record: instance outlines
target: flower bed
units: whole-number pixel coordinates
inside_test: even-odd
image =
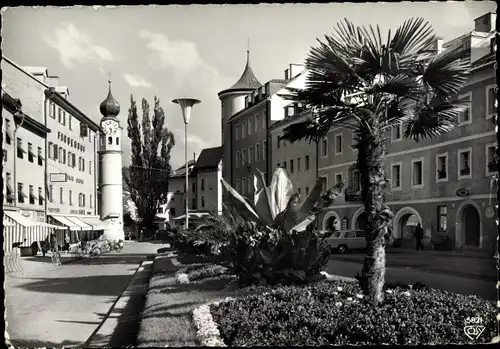
[[[178,283],[184,284],[201,281],[201,280],[217,278],[234,278],[233,275],[228,274],[229,269],[220,265],[214,264],[206,264],[204,265],[198,265],[190,266],[183,268],[176,272],[176,276]]]
[[[454,344],[471,342],[464,334],[465,318],[477,316],[482,318],[486,329],[475,343],[487,343],[494,337],[495,325],[495,309],[493,303],[486,301],[475,296],[465,296],[415,285],[418,290],[388,285],[385,302],[380,307],[373,307],[362,295],[357,283],[346,281],[322,282],[306,286],[289,286],[281,287],[260,295],[254,295],[210,306],[211,314],[222,339],[227,346],[314,345],[339,345],[392,344],[400,345],[423,344]]]

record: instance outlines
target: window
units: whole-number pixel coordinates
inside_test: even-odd
[[[306,155],[305,158],[305,170],[308,171],[310,167],[309,156],[310,155]]]
[[[248,193],[251,194],[253,193],[253,179],[250,175],[250,177],[248,177]]]
[[[290,173],[293,173],[294,171],[294,160],[292,160],[294,159],[290,160]]]
[[[305,189],[305,192],[306,198],[309,194],[309,187],[307,186],[303,189]]]
[[[265,160],[266,160],[267,152],[267,141],[265,140],[263,141],[262,154],[262,159]]]
[[[466,101],[470,103],[467,107],[465,111],[459,113],[458,118],[459,125],[471,124],[472,122],[472,115],[471,111],[472,105],[472,93],[470,92],[461,96],[458,98],[462,101]]]
[[[359,150],[356,148],[357,140],[356,131],[354,130],[352,130],[352,141],[351,146],[353,150],[353,152],[357,152]]]
[[[45,198],[44,199],[43,191],[42,187],[38,187],[38,204],[41,206],[43,206]]]
[[[3,157],[3,162],[4,164],[7,160],[7,156],[8,154],[6,149],[2,149]]]
[[[472,177],[471,168],[471,163],[472,161],[471,156],[472,152],[472,148],[468,148],[466,149],[462,149],[458,151],[458,180],[463,179],[470,178]]]
[[[242,179],[242,189],[241,194],[244,194],[246,190],[246,177],[245,177],[243,178]]]
[[[252,133],[252,129],[253,121],[251,116],[248,121],[248,135],[251,135]]]
[[[322,193],[325,193],[328,189],[328,180],[327,176],[322,176],[320,177],[322,181]]]
[[[43,157],[42,153],[42,149],[43,148],[39,147],[38,146],[37,151],[38,165],[42,166],[43,164],[44,157]]]
[[[439,206],[437,207],[438,221],[438,231],[442,232],[446,232],[447,230],[447,206]]]
[[[241,128],[242,134],[242,139],[244,139],[246,135],[246,123],[244,120],[242,123],[242,130]]]
[[[35,196],[34,190],[34,186],[33,185],[29,185],[29,202],[31,205],[35,205],[35,200],[39,199]]]
[[[205,189],[205,187],[204,178],[201,178],[201,183],[200,184],[201,188],[199,189],[203,190]]]
[[[10,120],[5,119],[5,140],[6,144],[11,144],[12,135],[11,132]]]
[[[351,173],[350,182],[350,186],[353,193],[359,193],[361,190],[361,178],[360,171],[356,168],[354,168]]]
[[[56,160],[58,159],[59,154],[60,150],[57,145],[58,144],[53,144],[53,159]]]
[[[248,151],[248,164],[251,164],[253,161],[253,147],[251,146],[249,146]]]
[[[92,208],[93,208],[93,204],[92,195],[90,195],[89,198],[89,207]]]
[[[443,182],[448,181],[448,154],[446,153],[436,154],[436,182]]]
[[[49,116],[53,119],[55,119],[55,113],[56,115],[55,108],[56,107],[54,103],[55,102],[50,101],[52,102],[49,102]]]
[[[235,160],[235,167],[238,168],[240,163],[240,152],[238,151],[236,151]]]
[[[401,122],[391,128],[391,142],[396,142],[401,140],[402,138],[402,133],[403,123]]]
[[[491,176],[495,171],[498,171],[498,161],[495,160],[495,155],[496,148],[495,150],[495,145],[494,143],[492,144],[487,144],[486,147],[486,174],[487,176]]]
[[[242,161],[242,166],[247,166],[246,150],[244,149],[243,148],[241,157]]]
[[[300,172],[301,170],[301,158],[297,158],[297,172]]]
[[[279,149],[281,145],[281,137],[279,134],[277,137],[277,148]]]
[[[239,179],[236,179],[236,191],[239,193],[241,193],[241,184]]]
[[[255,160],[256,162],[260,161],[260,144],[256,144],[255,147]]]
[[[255,116],[255,132],[258,132],[259,131],[260,123],[260,116],[261,115],[257,114]]]
[[[240,132],[239,124],[236,124],[235,127],[235,139],[238,140],[239,140]]]
[[[301,188],[297,188],[297,192],[299,195],[300,197],[301,193]]]
[[[60,188],[60,203],[63,204],[64,204],[64,195],[63,188]]]
[[[89,174],[92,174],[92,161],[89,161]]]
[[[86,203],[86,197],[84,193],[80,194],[82,195],[82,207],[85,207]]]
[[[59,108],[58,111],[58,122],[62,124],[62,118],[63,120],[62,113],[63,112],[62,109]]]
[[[321,157],[327,157],[328,155],[328,141],[327,139],[323,139],[321,142]]]
[[[28,143],[28,161],[32,163],[34,162],[34,159],[35,155],[33,150],[33,146],[32,143]]]
[[[23,191],[23,185],[22,183],[18,183],[18,191],[17,195],[18,197],[18,202],[20,203],[24,203],[25,198],[27,198],[27,196]]]
[[[68,153],[68,166],[73,167],[72,164],[72,153],[70,150]]]
[[[205,200],[203,196],[201,198],[201,207],[204,207],[205,205]]]
[[[73,203],[73,191],[71,190],[69,190],[69,203],[72,207]]]
[[[416,159],[412,160],[412,188],[422,188],[423,186],[423,159]]]
[[[335,173],[335,184],[341,183],[343,181],[342,174],[343,173]]]
[[[21,138],[17,138],[17,157],[22,159],[23,157],[24,159],[24,153],[26,153],[26,152],[23,148],[23,146]]]
[[[11,173],[6,173],[5,179],[6,193],[5,197],[7,202],[10,204],[13,204],[14,200],[15,200],[14,191],[11,185]]]
[[[62,113],[62,124],[65,125],[66,125],[66,113],[64,110]]]
[[[285,161],[284,160],[282,168],[283,167],[285,169],[287,169],[287,162]]]
[[[192,182],[192,189],[191,187],[193,194],[196,190],[196,183],[194,182]]]
[[[496,105],[495,107],[496,101],[496,89],[495,85],[488,85],[490,86],[486,86],[486,119],[489,119],[496,115]]]
[[[170,213],[172,217],[175,217],[176,216],[175,212],[175,208],[170,208],[169,211],[170,209]]]
[[[401,172],[402,164],[400,163],[395,163],[397,164],[392,164],[391,169],[391,189],[394,190],[401,190]]]
[[[116,145],[119,145],[119,137],[116,137],[116,143],[115,141]]]
[[[69,115],[69,129],[72,130],[72,117],[73,116]]]
[[[53,185],[49,185],[49,191],[48,193],[50,203],[51,201],[52,203],[54,199],[53,190]]]
[[[343,151],[343,139],[342,134],[338,134],[336,135],[335,136],[335,155],[342,155]]]
[[[108,137],[108,145],[112,145],[113,142],[112,137]]]
[[[278,162],[276,167],[278,168],[282,167],[281,166],[280,162]]]

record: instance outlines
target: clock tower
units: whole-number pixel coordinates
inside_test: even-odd
[[[109,80],[109,92],[107,97],[100,105],[100,111],[103,116],[100,122],[99,147],[98,153],[99,157],[99,170],[98,199],[100,218],[106,223],[106,227],[104,231],[104,238],[111,240],[124,240],[123,219],[122,194],[122,163],[121,134],[122,128],[117,117],[120,111],[120,106],[117,101],[113,98],[111,91],[111,80]]]

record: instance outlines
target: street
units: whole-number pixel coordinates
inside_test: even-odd
[[[161,244],[147,243],[127,243],[122,253],[112,253],[93,259],[88,258],[67,263],[56,269],[50,262],[50,258],[32,257],[22,259],[23,271],[22,275],[6,276],[5,284],[6,296],[6,307],[8,326],[7,330],[14,346],[27,347],[54,347],[82,345],[102,322],[112,305],[124,290],[131,280],[140,263],[150,255],[154,255]]]
[[[425,265],[438,262],[441,262],[440,271],[425,271],[419,268],[416,256],[402,256],[394,257],[389,253],[387,257],[386,282],[399,282],[409,284],[414,284],[418,282],[424,283],[430,287],[466,295],[473,294],[491,300],[496,300],[496,295],[495,280],[479,275],[462,276],[452,275],[445,269],[454,265],[455,270],[460,270],[460,268],[466,268],[467,264],[475,266],[476,270],[480,268],[481,259],[462,257],[461,259],[457,257],[450,259],[447,264],[434,255],[426,255],[422,253],[419,258],[421,266],[425,269]],[[362,253],[355,253],[343,255],[333,255],[332,259],[330,260],[326,271],[331,274],[335,274],[347,277],[353,277],[361,270],[363,257]],[[404,259],[408,259],[407,266],[404,266]],[[492,264],[492,260],[489,260],[489,264]]]

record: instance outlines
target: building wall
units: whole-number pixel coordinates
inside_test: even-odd
[[[98,215],[97,200],[97,190],[98,168],[97,147],[98,143],[95,132],[89,129],[87,137],[81,137],[80,132],[81,122],[75,117],[67,113],[48,100],[46,104],[47,125],[52,131],[47,140],[48,156],[49,160],[47,170],[49,190],[52,195],[47,211],[55,213],[89,214]],[[67,173],[67,182],[56,182],[51,174]],[[70,191],[74,199],[70,203]],[[74,164],[70,158],[70,154],[75,159]],[[53,151],[58,151],[57,158]]]
[[[297,118],[293,118],[289,121],[275,124],[270,130],[271,138],[271,155],[272,153],[271,163],[273,171],[280,165],[280,167],[286,168],[288,174],[296,192],[300,192],[302,200],[312,190],[316,182],[316,149],[317,147],[315,142],[309,143],[309,141],[300,141],[293,143],[279,141],[279,147],[278,142],[279,137],[283,135],[284,129],[289,125],[295,122],[300,122],[304,120],[306,115]],[[308,167],[306,167],[306,155],[309,159]],[[293,173],[290,164],[293,159]]]
[[[197,178],[197,206],[199,211],[206,211],[214,213],[220,213],[222,210],[222,203],[221,199],[222,195],[222,187],[220,183],[220,180],[222,176],[222,171],[220,167],[218,169],[207,171],[201,171],[196,174]]]
[[[3,206],[10,206],[19,208],[22,214],[36,221],[45,221],[45,206],[46,190],[44,177],[45,169],[45,136],[39,132],[35,132],[22,123],[16,132],[13,115],[4,109],[2,111],[3,125],[4,130],[9,123],[10,133],[12,137],[9,144],[6,143],[6,135],[5,130],[2,144],[2,148],[8,159],[4,160],[2,175],[6,184],[8,181],[15,194],[13,202],[8,202],[6,195],[6,186],[4,186],[4,193]],[[20,193],[18,185],[22,185],[22,192],[28,197],[24,197],[23,202],[20,201]],[[23,152],[18,152],[17,139],[21,140]],[[29,145],[33,153],[33,157],[30,156]],[[38,155],[40,151],[42,155],[39,162]]]
[[[167,209],[169,214],[170,220],[185,213],[185,175],[180,175],[169,178],[169,192],[172,193],[171,197],[167,204]],[[197,209],[197,180],[196,176],[190,175],[188,179],[188,183],[189,189],[188,191],[189,209]]]

